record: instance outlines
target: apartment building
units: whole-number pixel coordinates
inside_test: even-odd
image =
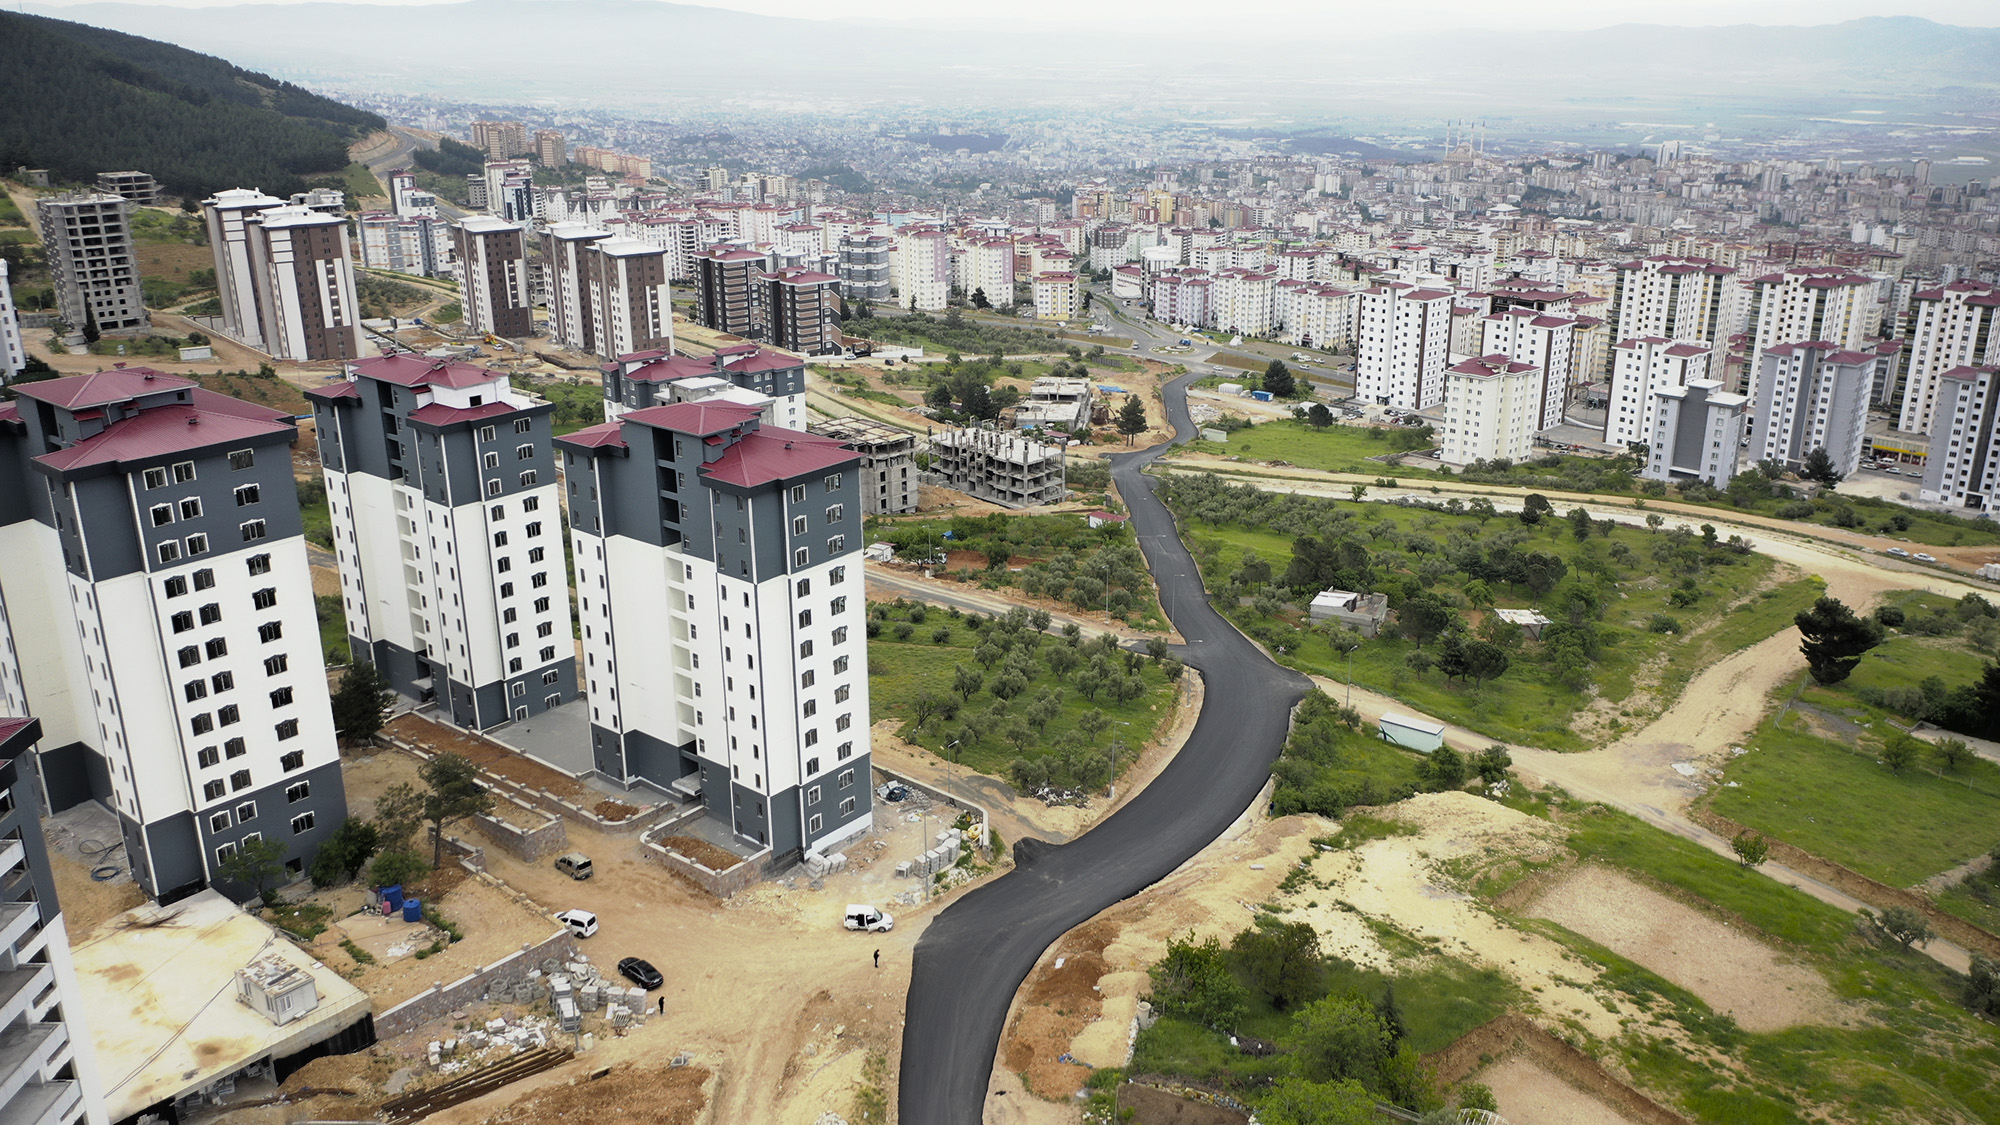
[[[1277,273],[1273,269],[1225,268],[1214,274],[1212,317],[1215,327],[1239,335],[1254,337],[1270,337],[1275,330]]]
[[[1449,464],[1464,465],[1477,461],[1522,461],[1533,455],[1533,440],[1544,405],[1544,372],[1533,364],[1516,361],[1503,353],[1468,359],[1446,370],[1444,402],[1445,410],[1440,459]]]
[[[1013,241],[1008,237],[974,239],[967,248],[967,274],[964,289],[969,299],[981,293],[993,308],[1012,308],[1015,304],[1016,261]]]
[[[405,353],[352,363],[346,381],[310,390],[341,578],[341,590],[353,652],[381,669],[398,692],[414,700],[437,702],[439,712],[464,728],[480,729],[535,715],[576,697],[569,600],[563,588],[561,519],[549,429],[552,405],[509,387],[506,372]]]
[[[765,255],[739,245],[720,244],[698,252],[693,259],[696,292],[695,319],[701,326],[751,339],[763,339],[762,304],[758,282],[768,263]]]
[[[1648,455],[1639,476],[1669,482],[1695,479],[1719,489],[1727,487],[1735,472],[1744,437],[1745,417],[1748,401],[1745,396],[1724,391],[1718,381],[1696,378],[1675,386],[1664,386],[1653,392],[1657,402],[1651,413],[1654,429],[1648,440]]]
[[[548,328],[552,340],[560,346],[584,353],[598,352],[597,329],[593,314],[592,289],[589,252],[591,246],[612,236],[608,229],[588,223],[556,223],[542,232],[542,246],[549,277]]]
[[[535,131],[533,135],[533,149],[537,163],[546,168],[560,168],[568,163],[564,134],[556,130],[543,129]]]
[[[25,341],[11,287],[8,262],[0,258],[0,383],[10,381],[24,369],[27,357]]]
[[[664,250],[633,239],[609,238],[591,243],[586,255],[589,284],[591,328],[597,354],[606,358],[649,349],[673,349],[671,295]]]
[[[1756,382],[1759,392],[1749,454],[1754,460],[1775,459],[1795,470],[1813,449],[1825,448],[1838,472],[1850,475],[1859,468],[1871,391],[1878,365],[1887,360],[1877,352],[1846,350],[1827,340],[1779,345],[1761,352]]]
[[[117,195],[136,206],[153,206],[159,203],[161,195],[160,186],[151,174],[133,170],[97,173],[95,188],[100,193]]]
[[[24,385],[17,401],[0,411],[0,591],[13,637],[35,637],[36,657],[19,668],[27,705],[45,727],[40,767],[54,809],[96,799],[120,817],[126,859],[145,894],[170,902],[211,885],[241,897],[251,890],[223,879],[221,865],[245,839],[279,842],[289,871],[300,872],[347,812],[289,449],[297,430],[284,413],[202,390],[193,381],[144,368],[118,367],[108,371]]]
[[[810,432],[843,443],[859,454],[859,487],[864,516],[903,514],[916,511],[919,497],[919,483],[914,470],[915,434],[874,420],[857,417],[820,419],[809,426]]]
[[[466,327],[473,332],[520,340],[532,335],[533,325],[525,224],[474,215],[450,225],[461,284],[461,301]]]
[[[261,212],[284,205],[281,200],[253,189],[229,189],[201,202],[214,261],[223,330],[232,337],[252,347],[263,349],[258,273],[252,254],[251,230]]]
[[[628,354],[602,367],[605,418],[610,422],[630,411],[668,403],[693,396],[674,392],[676,383],[717,379],[744,394],[727,396],[740,403],[767,408],[765,418],[770,424],[796,429],[807,424],[805,362],[795,356],[747,344],[723,347],[707,357],[680,357],[660,349]]]
[[[347,360],[369,355],[372,351],[360,329],[361,311],[356,291],[344,217],[325,214],[307,207],[287,205],[265,209],[245,224],[256,291],[262,349],[276,358],[298,361]]]
[[[1740,323],[1730,315],[1730,281],[1736,271],[1706,258],[1670,255],[1656,255],[1620,264],[1617,295],[1611,318],[1615,340],[1651,337],[1709,345],[1711,365]]]
[[[1412,410],[1424,409],[1443,401],[1454,297],[1450,292],[1393,281],[1361,292],[1358,308],[1356,398]]]
[[[1938,375],[1933,407],[1929,450],[1919,499],[1992,513],[2000,496],[2000,367],[1963,365]]]
[[[836,276],[809,269],[789,267],[761,276],[760,287],[766,322],[764,340],[780,348],[810,356],[840,354],[842,349]]]
[[[1166,268],[1152,278],[1149,298],[1154,318],[1166,324],[1205,327],[1213,324],[1213,280],[1205,270],[1189,268]]]
[[[532,151],[528,141],[527,131],[523,123],[515,121],[474,121],[471,126],[472,147],[483,149],[491,160],[499,161]]]
[[[379,211],[361,214],[357,223],[362,249],[362,264],[365,268],[382,269],[428,277],[448,272],[451,256],[449,243],[444,241],[445,226],[437,220],[420,215],[404,216]]]
[[[1830,341],[1844,350],[1858,350],[1864,345],[1877,296],[1876,281],[1838,266],[1796,266],[1755,278],[1746,328],[1754,355],[1784,343],[1803,341]],[[1750,381],[1744,392],[1753,401],[1759,396],[1754,380],[1762,365],[1753,361],[1746,368]]]
[[[898,232],[893,258],[897,296],[902,307],[919,311],[939,311],[947,306],[951,285],[951,240],[944,231],[930,228],[907,228]]]
[[[754,407],[730,403],[680,403],[625,412],[616,420],[560,438],[572,531],[595,769],[621,782],[641,778],[703,799],[708,815],[778,856],[828,850],[872,824],[859,455],[833,439],[762,424]]]
[[[1283,329],[1280,340],[1293,346],[1335,349],[1350,346],[1354,339],[1357,298],[1356,292],[1343,287],[1302,280],[1281,280],[1276,285],[1275,314]]]
[[[1684,385],[1691,379],[1706,378],[1711,370],[1713,349],[1705,344],[1675,341],[1661,335],[1622,339],[1612,347],[1613,359],[1604,441],[1617,447],[1649,442],[1655,430],[1659,391]]]
[[[838,247],[840,292],[849,301],[888,301],[893,296],[894,284],[890,271],[891,239],[883,234],[866,231],[856,231],[840,236]]]
[[[1077,319],[1080,314],[1080,285],[1076,274],[1067,272],[1047,272],[1036,275],[1033,286],[1036,319],[1051,321],[1068,321]]]
[[[34,746],[41,734],[40,722],[28,716],[0,717],[0,988],[0,1120],[19,1125],[105,1125],[108,1115],[83,1020],[84,1008],[40,820],[43,809],[34,764]]]
[[[1572,361],[1575,354],[1574,335],[1578,324],[1573,318],[1540,312],[1528,307],[1515,306],[1480,317],[1482,333],[1481,356],[1500,354],[1537,367],[1542,373],[1543,387],[1533,423],[1537,431],[1563,424],[1572,380]]]
[[[2000,366],[2000,286],[1963,280],[1936,287],[1920,289],[1913,294],[1909,316],[1909,353],[1895,429],[1911,433],[1931,433],[1943,375],[1963,366]]]
[[[130,203],[119,195],[97,192],[74,192],[37,199],[36,207],[46,263],[52,278],[58,316],[73,333],[82,333],[90,323],[100,331],[142,328],[149,324],[129,224]]]
[[[1031,507],[1067,499],[1065,447],[1041,442],[1021,434],[970,427],[951,429],[931,437],[932,469],[949,488],[1011,508]]]

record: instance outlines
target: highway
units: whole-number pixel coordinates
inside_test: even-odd
[[[1312,686],[1303,676],[1276,665],[1210,607],[1194,564],[1144,470],[1151,461],[1194,434],[1184,394],[1190,374],[1163,387],[1166,411],[1177,435],[1174,443],[1113,457],[1113,474],[1172,619],[1186,642],[1176,653],[1203,674],[1206,703],[1185,745],[1166,769],[1126,806],[1074,841],[1057,847],[1031,838],[1014,844],[1015,870],[959,899],[935,918],[915,948],[903,1041],[898,1095],[899,1119],[911,1125],[974,1125],[984,1119],[990,1078],[1011,999],[1039,957],[1061,934],[1158,881],[1214,840],[1247,809],[1264,784],[1289,728],[1290,711]]]

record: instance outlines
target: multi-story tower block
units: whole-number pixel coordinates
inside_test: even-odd
[[[437,700],[441,712],[462,727],[481,729],[533,715],[574,698],[577,691],[572,621],[565,580],[560,511],[550,429],[552,404],[511,389],[504,372],[400,353],[352,364],[347,381],[311,390],[352,645],[357,656],[381,667],[398,692],[417,700]]]
[[[307,207],[286,205],[261,211],[247,231],[258,290],[258,305],[264,349],[277,358],[305,361],[355,359],[369,354],[360,329],[361,311],[356,291],[344,217],[322,213]]]
[[[2000,287],[1971,281],[1961,281],[1915,292],[1909,317],[1911,346],[1896,429],[1914,433],[1930,433],[1943,376],[1963,366],[1993,366],[2000,362]]]
[[[524,225],[486,217],[471,217],[451,227],[460,270],[464,317],[468,329],[511,339],[523,339],[532,333],[532,313]]]
[[[1392,282],[1364,291],[1359,300],[1356,398],[1413,410],[1429,408],[1443,400],[1452,315],[1452,294],[1446,290],[1422,289],[1403,283]]]
[[[710,816],[726,821],[738,837],[784,853],[826,849],[870,826],[869,722],[859,455],[839,442],[800,431],[762,426],[755,407],[731,403],[688,402],[627,412],[616,420],[557,439],[563,452],[583,638],[594,767],[619,782],[640,778],[703,798]]]
[[[129,225],[130,203],[119,195],[99,192],[65,194],[38,199],[36,207],[59,313],[72,332],[81,333],[88,322],[105,331],[147,326],[148,322]]]
[[[230,336],[260,350],[264,347],[257,268],[252,255],[251,232],[260,213],[284,205],[281,200],[252,189],[228,189],[202,202],[211,249],[215,260],[216,279],[224,329]]]
[[[591,245],[611,237],[609,230],[586,222],[556,223],[542,233],[543,252],[549,279],[549,334],[557,345],[581,352],[597,352],[597,327],[594,319],[589,252]]]
[[[143,890],[169,902],[215,883],[227,892],[250,893],[222,876],[221,865],[247,839],[278,841],[290,870],[301,871],[347,812],[289,448],[297,431],[284,413],[202,390],[192,381],[142,368],[119,369],[23,386],[20,401],[0,413],[0,583],[14,636],[35,638],[38,658],[21,666],[28,704],[49,732],[41,763],[51,803],[60,809],[94,797],[118,814],[129,864]]]

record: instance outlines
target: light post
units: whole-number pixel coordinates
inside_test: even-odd
[[[962,738],[953,740],[946,745],[945,749],[952,752],[948,758],[947,792],[951,799],[954,808],[956,808],[955,777],[955,769],[957,758],[957,749],[962,741]]]

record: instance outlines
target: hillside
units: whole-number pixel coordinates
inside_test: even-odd
[[[99,171],[137,169],[151,173],[170,193],[197,198],[221,189],[245,185],[281,195],[301,189],[304,176],[338,171],[348,164],[347,146],[356,136],[385,127],[378,117],[218,59],[166,43],[55,19],[0,11],[0,167],[47,167],[63,180],[91,181]]]

